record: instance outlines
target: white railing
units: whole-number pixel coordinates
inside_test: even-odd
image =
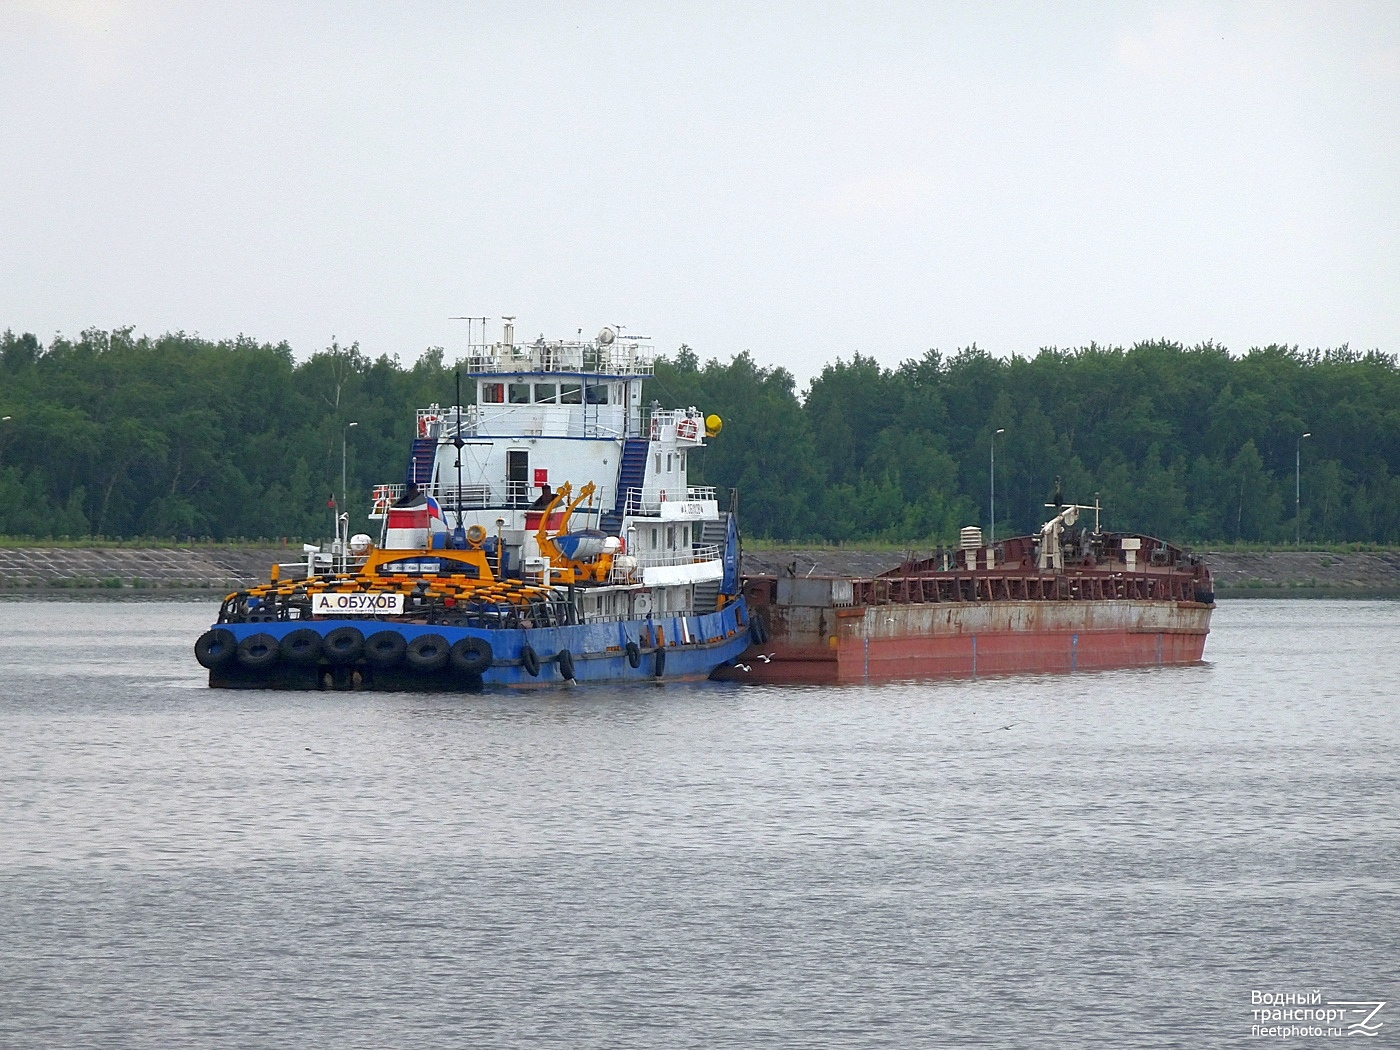
[[[550,372],[565,373],[583,373],[626,376],[654,374],[654,350],[641,339],[623,337],[606,347],[595,343],[538,340],[528,344],[475,344],[468,349],[467,368],[470,373]]]
[[[612,406],[495,403],[488,405],[465,406],[462,413],[461,436],[467,438],[482,436],[524,434],[532,436],[561,437],[601,437],[622,438],[627,425],[625,406]],[[442,440],[449,440],[457,434],[455,414],[443,422],[440,429]],[[622,419],[605,422],[587,418],[587,414],[597,410]]]
[[[673,502],[712,501],[716,499],[716,491],[714,486],[693,486],[684,488],[666,489],[655,488],[647,489],[629,488],[624,503],[624,514],[631,516],[660,515],[662,503]]]
[[[371,511],[368,517],[372,520],[383,520],[389,508],[403,496],[406,486],[402,484],[382,484],[374,486],[372,493]]]
[[[534,486],[527,482],[507,481],[503,490],[484,483],[463,483],[460,488],[454,483],[420,485],[419,491],[435,499],[444,511],[468,511],[499,507],[504,505],[527,510],[535,501]],[[383,520],[392,506],[404,496],[405,484],[385,484],[374,486],[369,520]],[[575,514],[601,513],[612,507],[607,487],[599,486],[592,499],[580,505]],[[556,514],[565,508],[562,504],[556,508]]]
[[[721,548],[717,545],[704,545],[685,550],[642,551],[634,555],[638,569],[662,566],[676,566],[720,561],[722,557]]]
[[[696,408],[681,410],[656,410],[651,412],[649,418],[649,438],[654,441],[675,439],[678,443],[696,445],[702,444],[705,436],[705,424],[703,416]]]
[[[430,483],[419,487],[420,492],[437,500],[442,509],[479,509],[494,506],[496,502],[495,492],[489,484],[464,484],[459,488],[454,484],[435,485]],[[372,495],[372,508],[369,517],[373,520],[382,519],[390,508],[404,496],[405,484],[385,484],[375,486]],[[529,489],[524,483],[511,483],[520,485],[518,501],[525,501]]]
[[[722,561],[722,548],[717,545],[695,546],[688,550],[664,551],[645,551],[615,560],[610,571],[609,582],[618,583],[635,582],[645,569],[663,566],[679,566]]]

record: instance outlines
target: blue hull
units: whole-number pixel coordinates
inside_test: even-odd
[[[322,659],[314,663],[292,665],[281,659],[255,669],[245,666],[236,654],[210,671],[210,686],[232,688],[364,688],[388,690],[471,691],[487,688],[556,688],[564,683],[558,655],[566,649],[572,659],[575,682],[604,683],[704,680],[717,668],[737,658],[750,643],[748,610],[740,598],[718,612],[706,614],[653,616],[649,619],[530,629],[480,629],[357,618],[216,624],[213,629],[228,630],[238,643],[258,633],[280,640],[293,631],[310,628],[324,637],[336,628],[353,627],[365,636],[390,630],[410,642],[423,635],[438,634],[450,645],[464,638],[479,638],[491,645],[492,664],[478,675],[453,670],[419,671],[401,661],[391,668],[375,666],[361,658],[339,664]],[[538,675],[531,675],[524,660],[527,645],[538,659]],[[639,660],[633,668],[629,655]],[[660,638],[660,646],[648,642]]]

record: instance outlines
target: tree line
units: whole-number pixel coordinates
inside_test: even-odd
[[[950,542],[968,523],[988,528],[993,450],[999,536],[1038,529],[1058,481],[1067,501],[1103,503],[1106,526],[1195,543],[1226,542],[1400,542],[1400,365],[1391,354],[1269,346],[1236,356],[1211,343],[1193,347],[1162,340],[1121,348],[1046,349],[1031,357],[996,357],[973,346],[948,356],[934,350],[890,369],[859,353],[827,365],[804,391],[785,369],[760,366],[748,352],[703,362],[686,346],[660,360],[644,394],[670,408],[694,405],[725,419],[723,433],[691,460],[692,483],[738,488],[747,534],[788,541]],[[0,497],[0,535],[315,539],[329,533],[344,451],[352,515],[362,519],[370,484],[402,479],[417,406],[452,403],[454,365],[435,347],[409,365],[335,344],[298,363],[289,346],[241,338],[216,342],[182,333],[153,337],[93,329],[72,340],[6,332],[0,339],[0,417]],[[1295,463],[1300,459],[1301,514],[1295,514]]]

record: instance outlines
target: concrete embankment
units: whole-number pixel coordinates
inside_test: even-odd
[[[271,563],[299,560],[299,547],[214,546],[181,548],[51,547],[0,547],[0,592],[87,590],[202,590],[226,592],[266,580]],[[1203,555],[1212,568],[1219,597],[1306,596],[1337,597],[1400,596],[1400,551],[1330,553],[1306,551],[1253,552],[1205,551]],[[925,557],[930,551],[873,551],[850,548],[792,548],[745,551],[744,568],[751,573],[835,574],[868,577],[898,566],[907,556]]]
[[[229,592],[267,579],[272,562],[289,562],[300,558],[300,548],[218,547],[183,548],[67,547],[0,547],[0,590],[11,592],[37,590],[203,590]]]

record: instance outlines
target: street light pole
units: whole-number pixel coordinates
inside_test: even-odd
[[[346,463],[346,454],[349,429],[357,426],[358,422],[350,422],[343,427],[342,436],[342,502],[341,513],[348,513],[348,497]]]
[[[1300,512],[1300,460],[1301,440],[1311,437],[1310,431],[1301,435],[1295,443],[1295,547],[1300,546],[1301,527]]]
[[[0,429],[0,465],[3,465],[3,455],[5,444],[5,438],[8,433],[8,427],[6,426]],[[9,424],[13,418],[9,414],[0,418],[0,425]]]
[[[996,522],[995,511],[995,444],[996,436],[1005,433],[1005,428],[995,430],[991,438],[990,471],[990,543],[995,543],[995,526]]]

